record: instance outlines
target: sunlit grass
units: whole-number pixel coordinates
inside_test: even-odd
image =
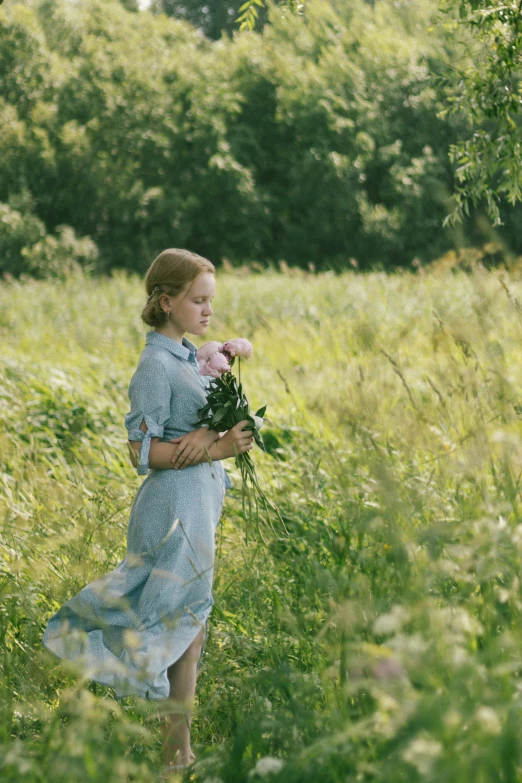
[[[228,496],[217,542],[218,554],[210,635],[200,675],[193,744],[199,760],[194,780],[246,781],[259,759],[273,755],[285,764],[268,779],[293,783],[324,781],[513,781],[522,776],[519,670],[522,666],[520,481],[522,477],[521,425],[517,408],[521,382],[522,286],[516,275],[478,268],[468,274],[459,271],[408,275],[219,274],[213,327],[204,340],[246,336],[254,345],[254,357],[242,366],[242,378],[254,409],[268,403],[267,454],[255,453],[261,478],[283,514],[291,539],[245,545],[237,472],[227,463],[236,487]],[[0,285],[0,511],[2,522],[0,544],[0,654],[1,678],[0,776],[7,781],[147,781],[160,764],[160,738],[153,711],[131,699],[118,706],[107,689],[84,682],[41,648],[41,633],[50,614],[88,582],[115,566],[123,556],[129,507],[141,480],[127,461],[123,418],[128,408],[127,387],[147,332],[138,315],[145,300],[141,282],[120,272],[112,279],[71,278],[67,282],[10,281]]]

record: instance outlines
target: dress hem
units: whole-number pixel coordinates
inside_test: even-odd
[[[122,658],[129,658],[125,649],[121,659],[104,645],[103,652],[109,667],[92,663],[92,646],[91,641],[93,633],[101,633],[100,629],[87,632],[82,629],[73,629],[84,636],[76,635],[74,641],[82,642],[87,635],[87,650],[74,656],[66,649],[67,641],[63,631],[52,634],[52,617],[42,639],[43,646],[59,659],[68,661],[81,666],[87,679],[115,690],[115,698],[119,701],[124,698],[135,697],[148,701],[162,701],[170,696],[170,686],[167,673],[169,668],[181,658],[204,626],[205,632],[200,655],[196,665],[199,672],[208,637],[208,624],[214,601],[211,596],[208,607],[204,611],[204,617],[200,619],[194,613],[191,624],[194,632],[189,634],[187,625],[182,629],[187,631],[182,651],[157,671],[147,670],[148,679],[163,680],[155,687],[147,687],[146,681],[140,681],[136,676],[141,670],[128,661],[124,662]],[[176,627],[176,640],[180,639],[179,627]]]

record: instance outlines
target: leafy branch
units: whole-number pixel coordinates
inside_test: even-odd
[[[239,15],[236,20],[239,25],[240,32],[245,29],[253,30],[259,16],[259,12],[256,7],[265,8],[266,6],[264,0],[247,0],[239,9]],[[304,4],[298,0],[288,0],[287,2],[281,3],[282,7],[287,8],[293,13],[302,13]]]
[[[451,0],[442,6],[443,13],[457,13],[456,29],[463,28],[471,32],[476,44],[464,71],[449,78],[449,108],[439,113],[441,117],[451,113],[463,115],[471,129],[470,137],[452,144],[449,151],[450,160],[454,163],[457,182],[454,195],[454,211],[445,218],[444,224],[454,224],[469,214],[470,202],[474,205],[485,202],[487,214],[495,226],[502,224],[499,206],[504,200],[513,206],[522,199],[522,95],[521,91],[522,45],[522,0],[509,4],[496,0],[460,0],[455,7]]]
[[[239,29],[242,30],[246,29],[253,30],[255,26],[259,13],[256,6],[263,8],[265,7],[263,0],[248,0],[239,8],[239,15],[235,21],[240,24]]]

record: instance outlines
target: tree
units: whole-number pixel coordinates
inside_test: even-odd
[[[306,0],[306,18],[275,7],[262,33],[238,34],[213,43],[190,24],[161,14],[129,13],[118,0],[19,0],[0,8],[0,193],[3,254],[12,270],[45,260],[45,270],[59,268],[64,254],[71,251],[83,263],[93,263],[85,239],[89,236],[99,250],[96,267],[142,270],[165,246],[187,246],[219,262],[223,256],[234,262],[257,260],[342,267],[355,257],[361,269],[380,262],[383,267],[406,266],[415,258],[428,262],[453,246],[455,232],[468,232],[469,224],[440,230],[454,183],[447,148],[465,136],[457,116],[438,117],[446,98],[432,83],[432,66],[449,44],[442,28],[434,28],[434,0],[416,0],[415,5],[357,0]],[[516,248],[521,231],[508,225],[502,235]]]
[[[514,205],[522,199],[522,0],[507,3],[501,0],[444,0],[443,12],[452,19],[460,43],[459,60],[450,64],[450,77],[446,81],[450,106],[441,112],[441,117],[451,113],[462,115],[466,119],[469,129],[468,137],[450,146],[450,158],[456,165],[457,183],[454,196],[454,210],[445,220],[454,223],[469,214],[470,203],[475,206],[485,202],[488,216],[495,226],[501,224],[501,206],[503,202]]]
[[[163,12],[172,17],[188,21],[203,32],[207,37],[215,40],[220,38],[225,32],[231,34],[238,30],[255,28],[259,30],[267,23],[270,0],[204,0],[154,0],[150,8],[155,13]],[[304,4],[296,0],[275,0],[276,4],[287,8],[293,12],[299,12]]]
[[[130,11],[134,12],[138,12],[140,9],[138,0],[120,0],[120,1],[125,8]]]
[[[245,0],[239,10],[239,15],[236,21],[239,25],[240,30],[246,29],[253,30],[257,25],[260,15],[260,9],[266,10],[267,4],[264,0]],[[279,4],[289,9],[294,13],[302,12],[304,4],[298,0],[284,0]]]
[[[239,10],[245,0],[155,0],[150,8],[154,13],[163,12],[172,17],[188,21],[203,32],[209,38],[214,40],[218,39],[225,33],[231,34],[238,29],[237,19],[239,15]],[[262,21],[266,21],[266,9],[263,8]]]

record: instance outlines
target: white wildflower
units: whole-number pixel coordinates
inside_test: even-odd
[[[428,649],[429,645],[427,641],[423,639],[421,635],[417,633],[409,635],[398,634],[392,639],[387,642],[387,646],[394,650],[395,652],[407,654],[408,656],[412,656],[424,653]]]
[[[392,607],[391,612],[381,615],[377,618],[374,624],[373,631],[376,635],[385,635],[392,634],[400,629],[408,621],[410,616],[408,611],[402,605],[396,605]]]
[[[284,762],[278,758],[268,756],[258,760],[256,766],[249,773],[250,776],[256,775],[261,776],[265,776],[269,774],[278,772],[284,767]]]
[[[483,628],[480,622],[461,607],[446,607],[436,611],[435,615],[438,621],[442,623],[446,629],[454,633],[464,635],[481,635],[483,632]]]
[[[442,753],[443,747],[441,743],[428,737],[417,737],[411,741],[409,745],[402,754],[403,759],[408,763],[415,767],[421,775],[426,775],[430,773],[435,761]]]
[[[500,735],[502,728],[500,719],[497,713],[493,708],[486,706],[479,707],[475,713],[475,719],[485,733],[492,735]]]

